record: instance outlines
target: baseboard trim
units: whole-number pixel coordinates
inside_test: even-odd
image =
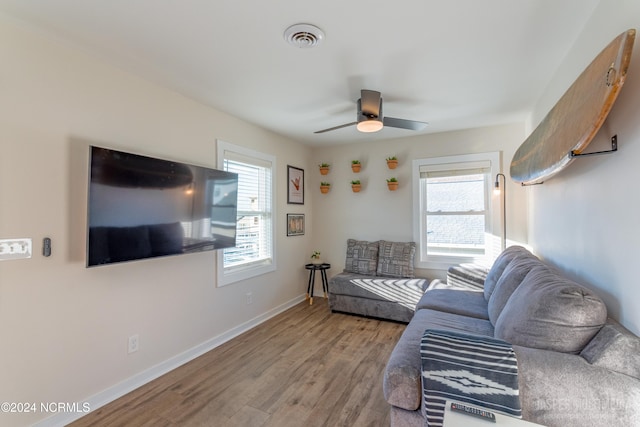
[[[304,300],[305,296],[301,295],[271,310],[221,334],[133,376],[128,379],[81,401],[88,404],[92,412],[105,405],[194,359],[283,312]],[[86,415],[86,413],[59,413],[33,424],[33,427],[55,427],[64,426]]]

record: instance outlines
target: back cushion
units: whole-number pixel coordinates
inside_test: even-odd
[[[561,276],[545,267],[536,267],[528,273],[522,282],[513,293],[499,316],[495,325],[495,337],[520,346],[570,353],[579,353],[598,332],[606,321],[607,313],[605,305],[600,298],[585,288]]]
[[[416,247],[415,242],[391,242],[380,240],[379,256],[377,270],[377,275],[380,276],[406,278],[414,278],[414,258]]]
[[[367,275],[374,275],[375,277],[378,263],[379,243],[377,242],[360,241],[353,239],[348,239],[344,272]]]
[[[525,254],[533,256],[528,250],[523,247],[515,245],[516,246],[511,246],[504,250],[496,259],[488,273],[484,283],[484,289],[485,299],[489,301],[496,285],[507,265],[517,256]]]
[[[539,260],[533,256],[522,255],[515,258],[508,264],[497,282],[488,302],[488,313],[491,323],[495,326],[499,316],[510,297],[526,276],[536,266],[544,268]]]

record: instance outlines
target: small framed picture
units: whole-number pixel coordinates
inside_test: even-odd
[[[304,170],[299,168],[288,165],[287,168],[287,179],[288,185],[287,204],[304,204]]]
[[[287,214],[287,236],[297,236],[304,235],[305,229],[305,214]]]

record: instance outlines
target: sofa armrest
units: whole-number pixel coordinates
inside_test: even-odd
[[[640,399],[640,380],[599,366],[590,365],[582,356],[518,346],[513,345],[519,365],[520,390],[523,418],[540,424],[552,426],[623,426],[640,425],[640,407],[637,403]]]
[[[466,264],[462,264],[450,267],[447,272],[447,284],[451,286],[467,289],[476,290],[480,290],[484,288],[484,282],[489,271],[489,268],[479,265],[478,264]]]

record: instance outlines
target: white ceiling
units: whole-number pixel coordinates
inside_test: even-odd
[[[248,121],[298,141],[317,146],[367,140],[415,136],[415,131],[387,128],[375,134],[361,134],[353,126],[316,136],[314,131],[354,121],[361,88],[382,91],[385,115],[431,123],[423,134],[524,120],[600,0],[325,0],[316,2],[281,0],[0,0],[0,11],[114,65]],[[284,42],[284,29],[295,23],[310,23],[322,28],[326,37],[320,46],[312,49],[298,49]]]

